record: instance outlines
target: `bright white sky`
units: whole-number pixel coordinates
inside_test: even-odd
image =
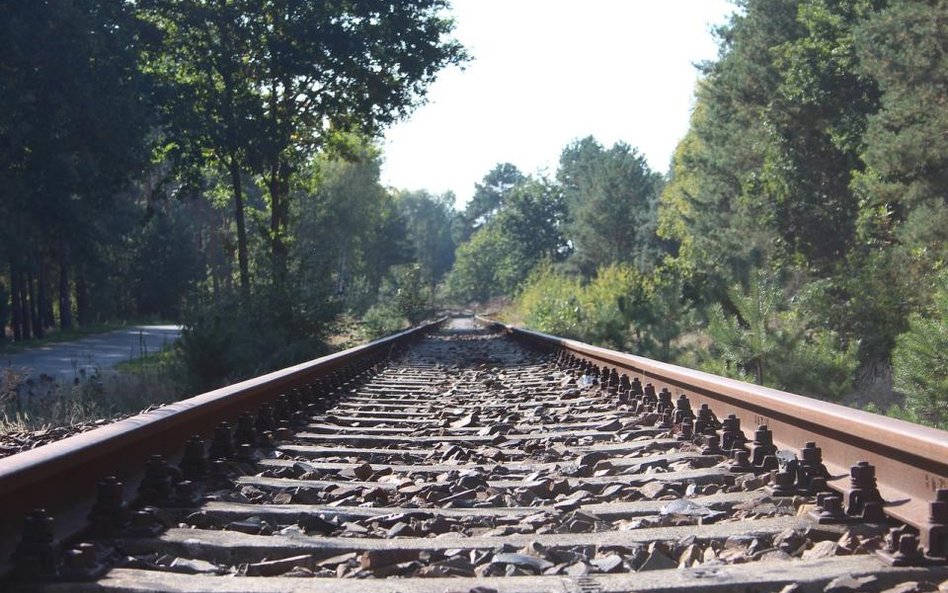
[[[382,184],[408,190],[426,189],[434,193],[456,192],[459,207],[471,197],[475,184],[498,163],[511,162],[525,173],[554,176],[560,152],[569,142],[592,134],[607,147],[620,140],[640,149],[654,170],[665,173],[677,143],[687,130],[697,72],[693,63],[715,58],[717,49],[709,29],[725,21],[734,8],[727,0],[454,0],[452,12],[456,21],[456,36],[474,57],[464,71],[454,68],[444,71],[429,90],[428,103],[416,110],[410,118],[390,128],[385,135]]]

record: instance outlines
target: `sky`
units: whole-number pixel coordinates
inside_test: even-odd
[[[455,36],[474,58],[462,69],[454,67],[444,70],[429,89],[426,103],[386,131],[383,143],[382,184],[409,190],[426,189],[437,194],[454,191],[459,208],[473,195],[475,185],[498,163],[511,162],[526,174],[555,175],[559,154],[571,142],[591,135],[607,147],[620,140],[640,150],[653,170],[666,173],[676,144],[686,134],[698,74],[693,64],[718,55],[711,28],[725,21],[734,8],[728,0],[453,0],[451,12],[456,22]]]

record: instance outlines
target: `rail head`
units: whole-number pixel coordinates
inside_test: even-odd
[[[775,444],[780,448],[795,452],[809,442],[814,442],[822,448],[824,462],[832,477],[829,485],[847,496],[852,489],[850,472],[853,465],[864,460],[875,466],[877,482],[889,516],[918,528],[924,534],[933,526],[930,507],[939,490],[948,489],[948,432],[850,408],[840,405],[612,350],[479,318],[482,323],[504,328],[516,338],[548,347],[560,348],[596,364],[609,366],[653,384],[657,390],[667,386],[675,395],[686,394],[694,406],[708,404],[719,418],[734,413],[752,430],[760,425],[767,425],[773,432]]]

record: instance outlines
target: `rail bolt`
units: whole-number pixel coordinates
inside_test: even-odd
[[[694,425],[692,420],[689,418],[682,421],[680,427],[680,433],[676,440],[683,441],[690,441],[693,439],[694,435],[693,429]]]
[[[33,580],[53,576],[55,572],[59,554],[59,549],[54,539],[53,518],[48,515],[45,509],[35,509],[25,518],[21,541],[13,555],[15,571],[18,578],[26,580]]]
[[[706,435],[704,439],[704,446],[701,451],[702,455],[721,455],[725,452],[721,449],[719,436],[715,434]]]
[[[820,524],[828,524],[851,523],[855,520],[843,511],[843,502],[841,497],[835,494],[825,493],[821,493],[817,499],[817,508],[809,513],[810,518]]]
[[[914,566],[924,563],[925,559],[920,550],[918,537],[904,526],[891,529],[886,537],[886,547],[876,552],[877,557],[885,563],[891,566]]]
[[[123,503],[123,483],[118,481],[115,476],[109,476],[97,483],[97,497],[88,517],[92,525],[93,533],[100,536],[106,536],[111,535],[123,529],[127,522],[127,512]]]
[[[948,489],[937,489],[936,494],[936,499],[930,503],[930,509],[929,524],[921,530],[921,543],[929,559],[942,563],[948,562]]]
[[[866,521],[874,521],[877,515],[877,511],[871,511],[874,517],[866,518],[866,508],[869,503],[877,503],[881,505],[883,501],[880,493],[877,487],[875,475],[875,467],[866,461],[860,461],[851,467],[851,488],[848,498],[848,504],[847,513],[852,516],[864,517]]]
[[[207,462],[204,449],[205,445],[203,440],[195,434],[186,441],[183,455],[179,467],[183,476],[187,479],[192,480],[196,480],[205,476],[207,472]]]

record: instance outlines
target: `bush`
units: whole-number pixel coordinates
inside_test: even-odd
[[[556,335],[573,338],[615,349],[632,351],[637,354],[672,360],[676,351],[671,344],[680,333],[681,325],[691,319],[691,311],[682,301],[680,283],[666,273],[658,272],[653,276],[646,276],[630,265],[614,265],[603,268],[584,286],[578,278],[556,270],[553,266],[546,264],[539,267],[531,276],[517,299],[517,313],[527,326]]]
[[[584,339],[582,307],[581,303],[582,287],[577,279],[555,271],[551,264],[542,264],[532,273],[516,301],[516,307],[526,326],[544,332],[559,336]]]
[[[368,309],[363,318],[363,323],[368,339],[372,340],[380,338],[397,332],[408,327],[408,322],[399,312],[396,308],[387,303],[378,303]]]
[[[197,393],[314,358],[329,351],[323,340],[332,308],[311,299],[281,297],[265,289],[244,300],[236,293],[220,292],[212,298],[201,299],[187,311],[181,336],[175,345],[182,383],[188,393]]]
[[[709,307],[707,332],[712,347],[698,354],[702,370],[806,395],[837,399],[851,389],[858,362],[856,343],[843,344],[834,331],[810,327],[806,320],[813,317],[802,310],[799,302],[789,305],[781,290],[762,274],[752,274],[752,280],[747,290],[736,284],[729,292],[729,305],[734,314],[728,313],[720,302]]]
[[[895,387],[906,394],[906,406],[922,423],[948,430],[948,270],[939,275],[939,285],[934,297],[934,308],[928,316],[913,314],[909,320],[909,330],[898,337],[893,356]]]

